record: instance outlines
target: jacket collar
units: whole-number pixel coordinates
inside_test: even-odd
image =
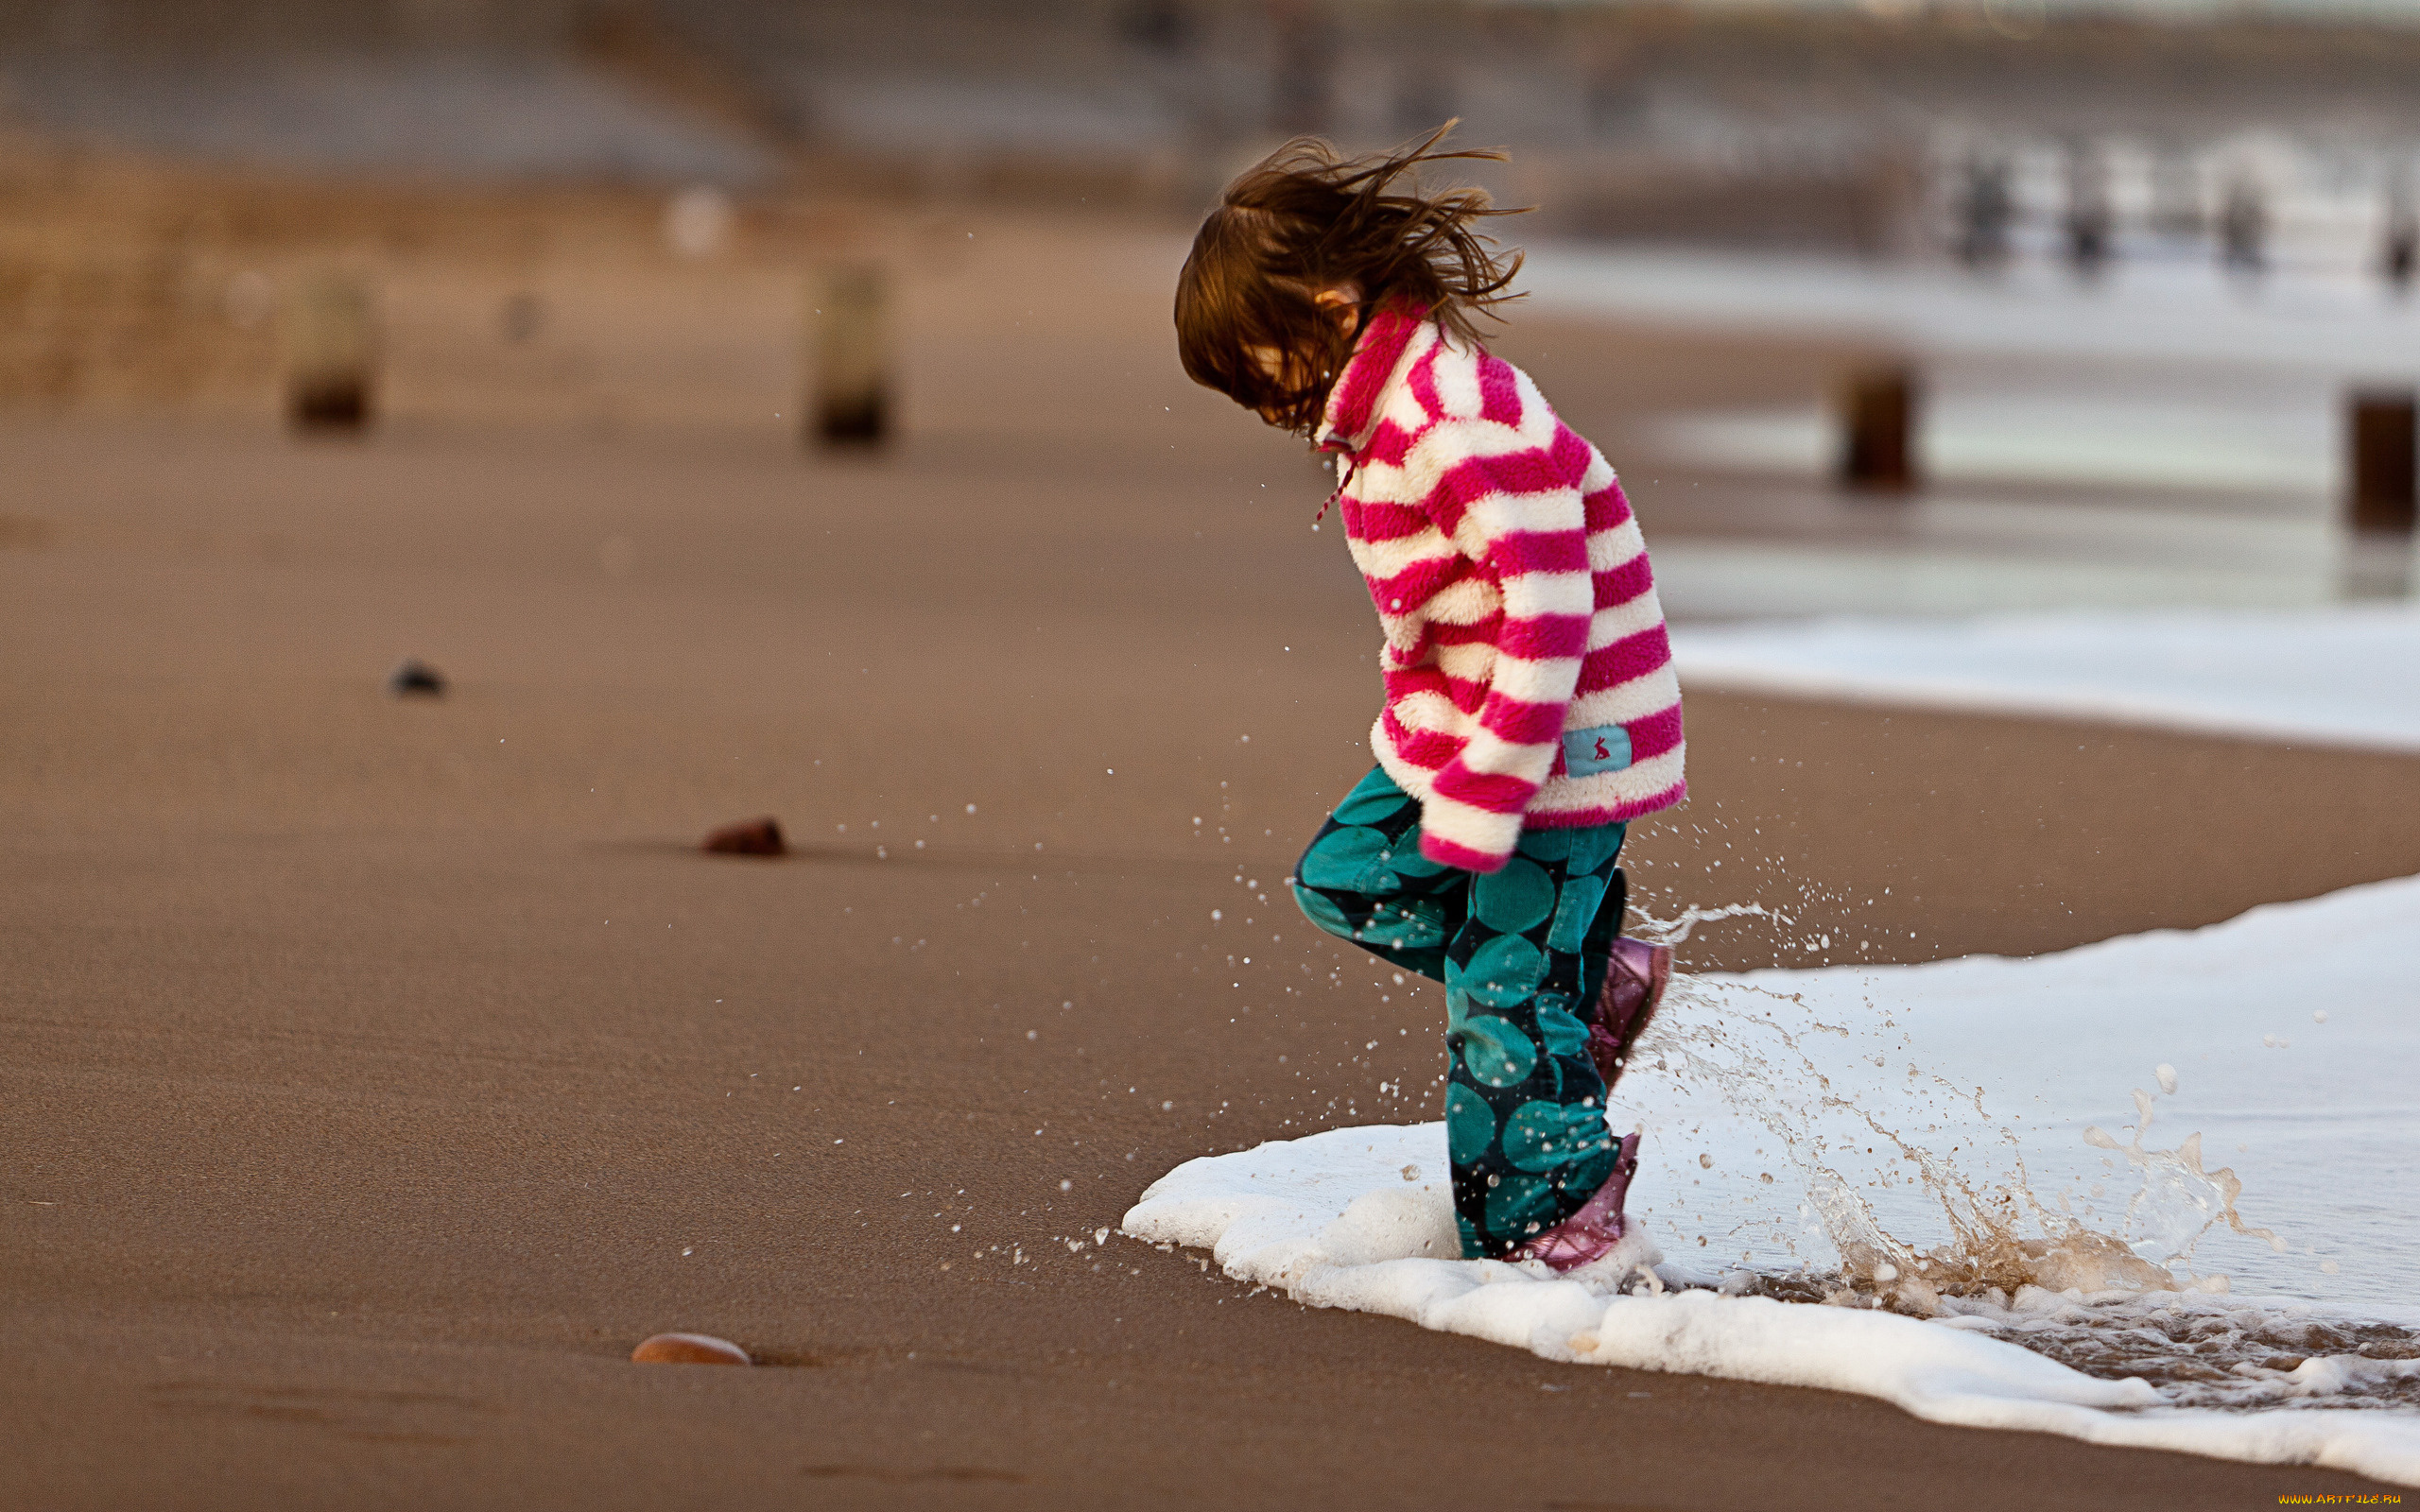
[[[1344,370],[1331,391],[1314,443],[1318,449],[1357,455],[1374,431],[1381,401],[1404,352],[1426,321],[1417,304],[1393,300],[1375,312],[1358,339]]]

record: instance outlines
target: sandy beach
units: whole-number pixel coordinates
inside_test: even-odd
[[[908,435],[883,458],[803,456],[783,416],[792,323],[715,368],[764,418],[489,422],[424,389],[365,440],[299,444],[259,419],[14,415],[0,440],[0,1418],[8,1508],[882,1504],[1692,1508],[2245,1506],[2377,1486],[2354,1477],[1936,1427],[1849,1396],[1546,1364],[1514,1351],[1251,1294],[1186,1255],[1095,1236],[1175,1162],[1334,1124],[1436,1117],[1442,991],[1408,991],[1305,925],[1277,885],[1321,815],[1366,767],[1376,632],[1308,460],[1177,373],[1145,275],[1011,225],[970,263],[907,291]],[[1651,910],[1757,901],[1840,921],[1834,961],[2035,953],[2420,870],[2420,761],[2095,725],[1692,695],[1690,804],[1634,831],[1633,883]],[[636,1340],[673,1328],[734,1338],[763,1364],[749,1370],[631,1366]],[[1547,353],[1668,350],[1672,337],[1533,324],[1505,344]],[[710,826],[777,815],[796,854],[769,862],[696,853]],[[1736,526],[1693,514],[1680,477],[1633,489],[1651,541]],[[1747,920],[1692,939],[1687,968],[1771,965],[1778,936]],[[390,697],[383,677],[413,655],[451,680],[441,699]],[[1572,417],[1618,435],[1632,395],[1611,383]],[[1817,354],[1737,360],[1769,385]]]

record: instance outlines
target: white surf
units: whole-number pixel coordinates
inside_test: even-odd
[[[2265,612],[2194,610],[2071,612],[1954,619],[1858,619],[1680,627],[1674,633],[1674,655],[1685,686],[2108,720],[2314,744],[2420,752],[2420,610],[2405,603]]]
[[[1153,1184],[1123,1222],[1135,1238],[1210,1250],[1225,1273],[1314,1304],[1374,1312],[1569,1361],[1847,1390],[1883,1399],[1927,1419],[2264,1462],[2317,1464],[2420,1486],[2420,1253],[2409,1226],[2420,1204],[2420,1101],[2410,1076],[2420,1037],[2410,963],[2420,956],[2420,877],[2259,909],[2218,927],[2125,937],[2048,956],[1679,978],[1612,1113],[1646,1135],[1627,1253],[1578,1279],[1457,1256],[1441,1125],[1348,1127],[1186,1162]]]

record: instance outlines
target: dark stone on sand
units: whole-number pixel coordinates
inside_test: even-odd
[[[752,1363],[748,1353],[736,1345],[715,1336],[686,1332],[665,1332],[647,1338],[633,1351],[631,1358],[635,1363],[653,1363],[749,1366]]]
[[[445,679],[436,669],[415,658],[407,658],[392,670],[388,679],[389,691],[399,696],[441,696],[445,691]]]
[[[701,850],[710,853],[774,857],[786,855],[787,848],[776,818],[768,817],[733,823],[715,830],[701,843]]]
[[[306,432],[358,432],[368,427],[373,411],[368,379],[352,374],[295,381],[289,391],[289,419],[296,429]]]

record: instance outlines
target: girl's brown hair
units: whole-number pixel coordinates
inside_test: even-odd
[[[1351,283],[1361,290],[1360,325],[1385,302],[1409,302],[1465,340],[1477,337],[1472,318],[1501,302],[1521,264],[1520,252],[1499,253],[1474,227],[1479,218],[1518,212],[1492,209],[1485,192],[1469,187],[1426,197],[1400,181],[1422,163],[1457,159],[1504,160],[1501,151],[1437,150],[1453,121],[1423,140],[1387,154],[1346,159],[1325,141],[1302,137],[1288,143],[1232,182],[1200,230],[1179,278],[1174,309],[1181,360],[1187,375],[1297,434],[1309,436],[1321,421],[1328,394],[1359,335],[1316,301],[1321,291]],[[1273,378],[1252,356],[1255,348],[1280,354]]]

